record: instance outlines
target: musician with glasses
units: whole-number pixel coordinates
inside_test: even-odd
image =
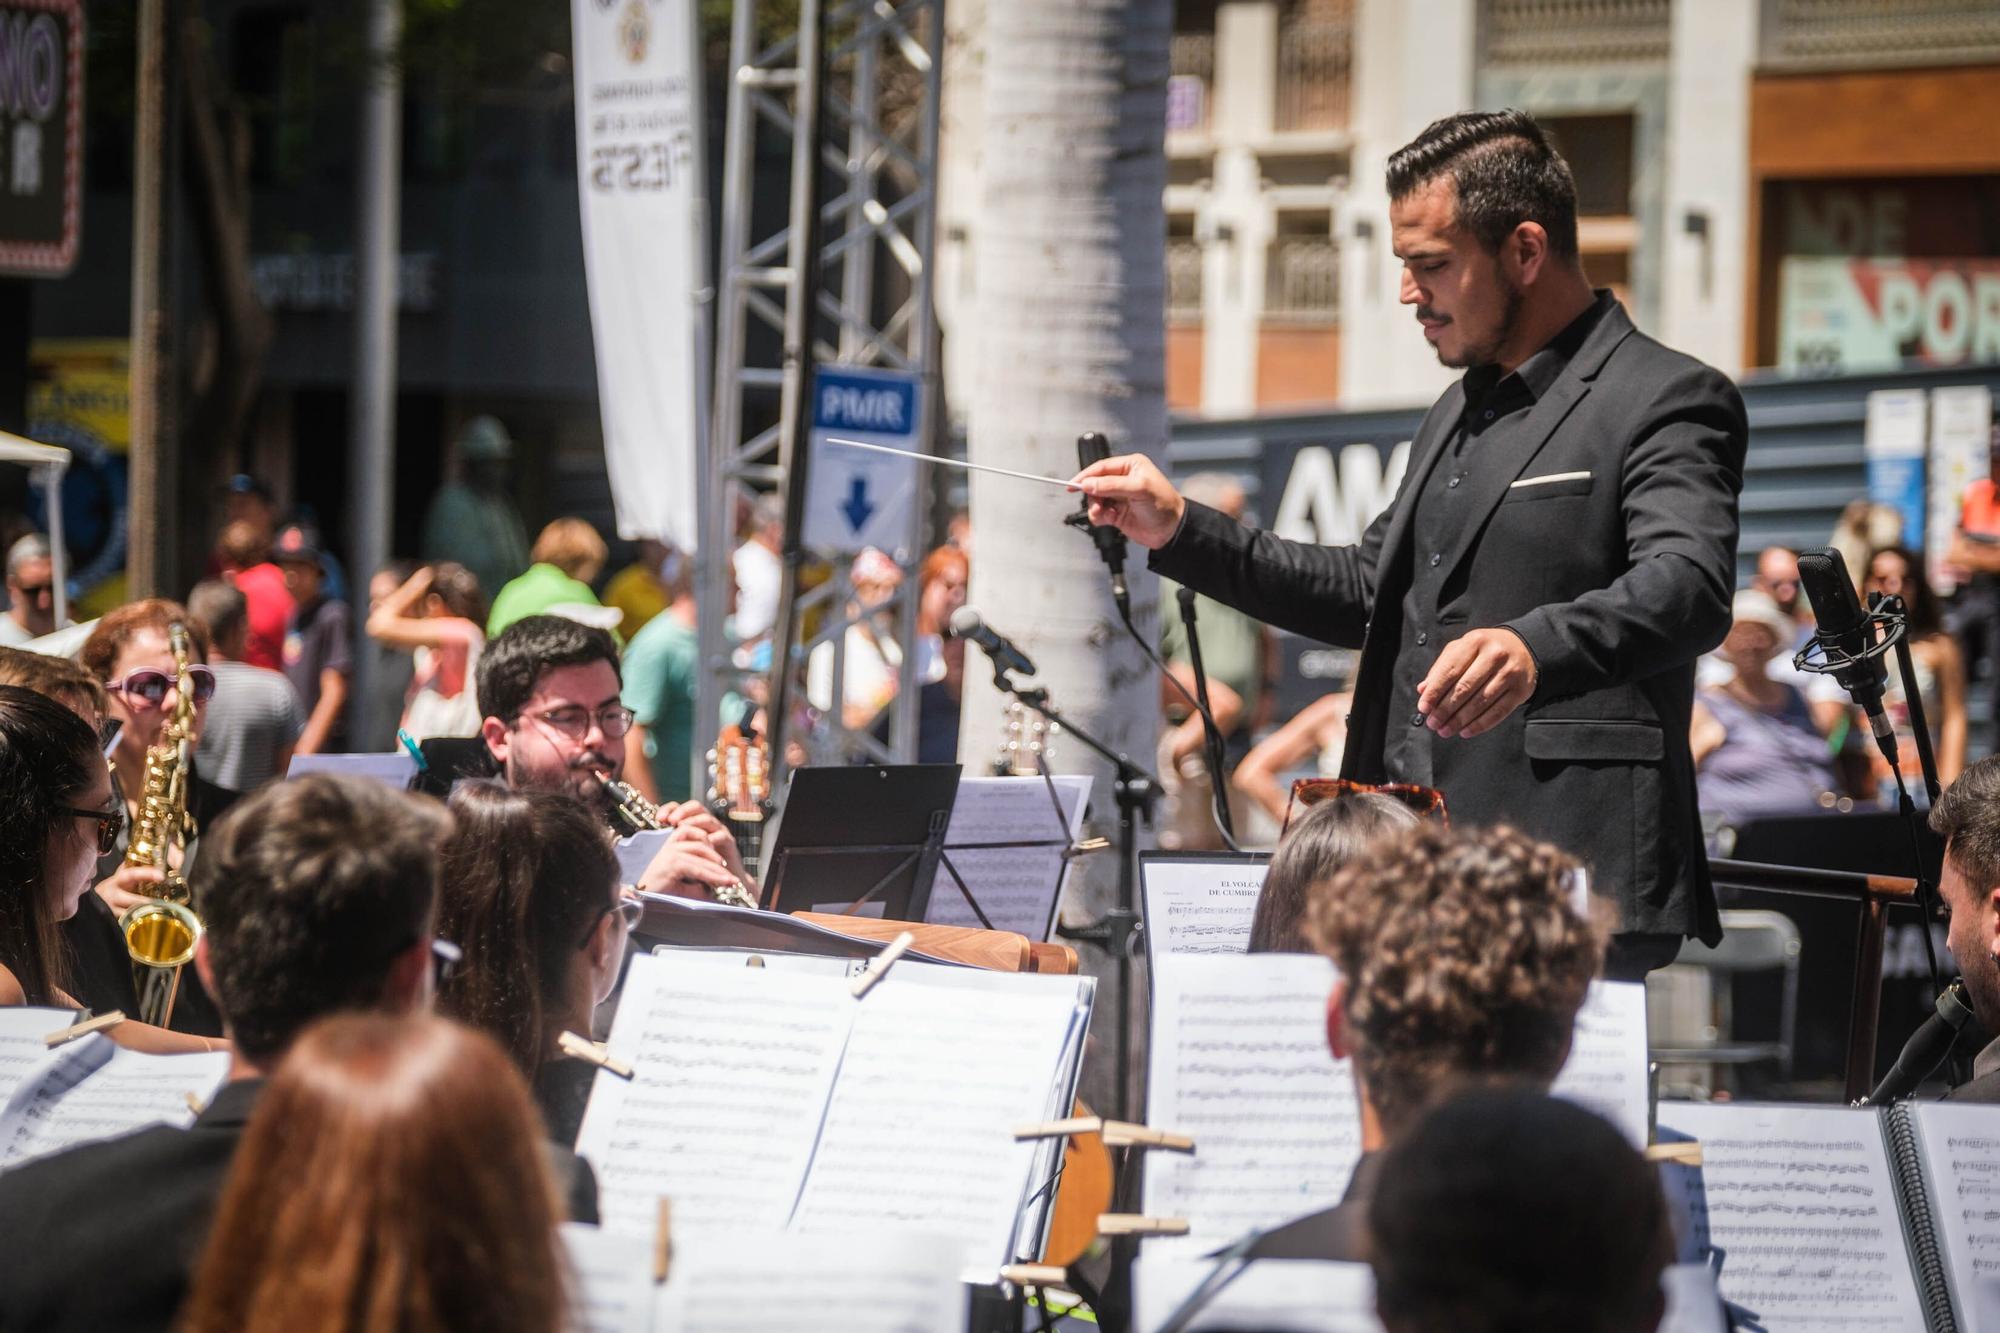
[[[9,604],[4,614],[0,614],[0,645],[20,645],[64,627],[55,618],[52,547],[47,537],[37,533],[30,533],[16,541],[8,552],[6,563],[6,582]]]

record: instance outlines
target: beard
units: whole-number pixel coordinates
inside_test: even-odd
[[[1469,341],[1459,352],[1447,354],[1442,344],[1436,346],[1439,363],[1447,368],[1464,369],[1496,363],[1503,347],[1511,340],[1519,325],[1525,298],[1523,290],[1503,274],[1497,275],[1501,288],[1502,306],[1498,325],[1488,339],[1475,343]]]

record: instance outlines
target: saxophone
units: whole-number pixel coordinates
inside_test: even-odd
[[[668,827],[661,817],[658,807],[630,785],[603,772],[596,772],[595,776],[610,797],[618,815],[636,831],[653,831]],[[726,905],[754,909],[758,906],[756,896],[740,884],[712,889],[716,899]]]
[[[161,881],[146,893],[151,900],[131,908],[119,922],[132,961],[139,998],[139,1021],[166,1027],[174,1009],[181,969],[191,960],[204,927],[192,909],[190,888],[180,869],[171,863],[170,850],[178,846],[183,853],[197,830],[186,808],[194,723],[194,707],[188,632],[178,621],[169,626],[169,641],[175,659],[176,707],[145,756],[143,788],[123,864],[157,867],[164,873]]]

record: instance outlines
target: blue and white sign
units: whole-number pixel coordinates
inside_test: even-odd
[[[1901,544],[1916,551],[1924,549],[1927,397],[1923,389],[1874,390],[1867,395],[1864,435],[1869,500],[1893,507],[1902,514],[1904,526]],[[1864,577],[1866,571],[1849,571],[1856,578]]]
[[[831,441],[842,439],[906,450],[919,450],[920,387],[916,375],[882,370],[823,366],[815,370],[812,411],[810,486],[802,536],[806,546],[847,555],[874,546],[905,562],[911,557],[920,479],[918,461],[843,446]]]

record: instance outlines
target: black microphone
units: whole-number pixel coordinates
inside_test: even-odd
[[[1036,675],[1036,668],[1030,659],[1010,641],[987,626],[977,610],[969,606],[961,606],[950,616],[949,627],[952,636],[972,641],[988,654],[998,672],[1014,671],[1031,676]]]
[[[1828,669],[1866,715],[1875,736],[1894,765],[1895,731],[1883,709],[1883,696],[1887,681],[1887,668],[1880,655],[1864,656],[1874,645],[1870,631],[1872,619],[1861,607],[1841,554],[1830,548],[1803,551],[1798,556],[1799,580],[1817,621],[1816,639],[1826,659]]]
[[[1086,527],[1110,573],[1110,585],[1114,599],[1122,609],[1129,605],[1129,597],[1124,572],[1127,549],[1126,537],[1113,525],[1088,524],[1087,518],[1089,499],[1086,495],[1083,500],[1078,525]],[[1078,436],[1077,445],[1080,470],[1110,458],[1110,448],[1105,436],[1092,430]]]
[[[1877,1105],[1896,1100],[1910,1093],[1944,1061],[1959,1034],[1972,1016],[1962,979],[1956,978],[1939,995],[1934,1011],[1909,1039],[1891,1069],[1861,1103]]]

